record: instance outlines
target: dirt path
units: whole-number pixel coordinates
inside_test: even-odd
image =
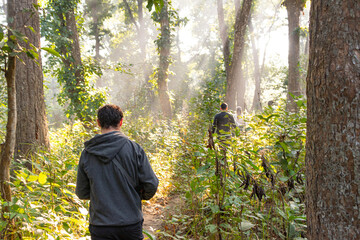
[[[153,236],[157,236],[156,235],[157,232],[163,230],[164,225],[163,223],[164,221],[173,210],[179,206],[180,200],[179,196],[176,195],[168,197],[165,201],[165,199],[159,199],[154,203],[148,203],[144,204],[143,208],[144,218],[144,222],[143,229],[149,233]],[[150,238],[146,236],[145,235],[145,240]]]

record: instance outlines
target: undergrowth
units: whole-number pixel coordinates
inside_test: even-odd
[[[198,129],[202,131],[190,131],[183,139],[181,160],[177,163],[176,172],[179,179],[177,187],[181,192],[186,206],[169,216],[166,222],[164,231],[159,234],[159,239],[304,239],[306,231],[306,223],[304,199],[304,191],[305,123],[305,102],[298,98],[297,103],[300,109],[299,113],[289,113],[284,110],[284,105],[274,108],[267,108],[262,114],[242,116],[247,124],[243,129],[239,129],[224,153],[219,146],[215,135],[215,144],[210,143],[214,137],[207,134],[205,121],[195,115],[188,129]]]
[[[205,117],[199,112],[194,111],[188,116],[179,115],[172,121],[157,119],[150,117],[136,118],[127,112],[123,127],[124,133],[144,148],[160,181],[159,189],[154,199],[143,204],[150,204],[156,201],[165,201],[169,194],[175,192],[184,202],[181,208],[172,209],[172,214],[164,221],[164,230],[157,234],[158,239],[302,239],[306,231],[304,208],[304,185],[305,103],[298,99],[299,113],[287,113],[282,105],[275,108],[268,108],[261,115],[243,115],[246,125],[243,129],[238,129],[226,151],[226,158],[220,148],[215,136],[209,136],[207,129],[211,120],[204,118],[209,118],[210,112]],[[12,172],[12,201],[7,203],[2,201],[1,206],[2,210],[8,207],[9,212],[5,214],[5,219],[0,221],[0,232],[14,231],[14,239],[89,239],[88,224],[88,201],[80,201],[75,194],[75,187],[77,166],[83,143],[94,135],[96,130],[87,128],[78,122],[51,131],[51,153],[39,152],[31,157],[13,163]],[[31,162],[33,167],[31,171],[23,167],[25,162]],[[15,223],[17,228],[10,228],[11,223]]]
[[[85,128],[81,122],[70,125],[65,125],[61,128],[50,131],[51,152],[38,152],[34,155],[25,158],[13,163],[11,184],[12,192],[12,202],[1,201],[1,211],[7,209],[4,220],[0,220],[0,233],[11,235],[16,239],[90,239],[88,229],[88,201],[79,200],[75,194],[75,187],[78,161],[82,150],[84,141],[89,140],[98,129],[92,128]],[[123,130],[128,137],[143,146],[149,158],[151,164],[160,181],[158,192],[152,201],[163,201],[173,185],[171,182],[174,163],[178,158],[179,152],[178,144],[183,126],[181,122],[175,120],[171,122],[160,120],[155,120],[149,117],[132,119],[130,113],[126,113]],[[26,162],[30,162],[33,167],[31,171],[24,167]],[[145,200],[143,204],[149,204]]]

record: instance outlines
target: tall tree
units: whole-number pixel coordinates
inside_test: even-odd
[[[288,81],[287,110],[292,111],[296,111],[296,104],[290,94],[290,93],[298,97],[301,94],[299,78],[300,78],[299,66],[300,42],[300,13],[303,9],[307,0],[285,0],[283,3],[287,10],[288,18],[288,34],[289,42],[288,65],[289,70],[288,73]]]
[[[235,109],[236,105],[240,105],[245,110],[245,103],[244,99],[239,99],[236,102],[236,92],[238,91],[237,86],[242,85],[241,82],[245,80],[238,77],[241,76],[242,66],[241,60],[242,61],[245,43],[245,37],[246,31],[250,17],[253,0],[244,0],[242,3],[242,7],[237,11],[236,16],[234,28],[234,45],[231,63],[230,67],[230,71],[227,77],[226,101],[228,104],[230,109]]]
[[[26,155],[34,150],[33,145],[49,147],[49,143],[47,122],[45,106],[42,67],[40,54],[33,50],[33,52],[23,53],[18,57],[23,61],[17,60],[16,68],[17,116],[16,146],[15,153],[21,155]],[[14,14],[12,18],[11,28],[25,35],[28,39],[27,43],[23,43],[23,47],[30,49],[32,45],[39,49],[40,47],[40,23],[38,11],[35,7],[37,6],[37,0],[28,0],[20,1],[9,0],[8,3]],[[38,61],[33,60],[38,57]]]
[[[250,17],[251,9],[252,4],[253,0],[244,0],[241,7],[239,7],[239,3],[235,0],[236,15],[234,27],[234,43],[233,52],[231,58],[229,33],[228,32],[224,17],[223,0],[217,0],[217,6],[218,18],[222,43],[224,62],[227,82],[226,95],[225,101],[228,103],[230,109],[235,109],[236,105],[240,105],[245,110],[245,102],[244,98],[245,92],[245,82],[243,78],[241,62],[244,50],[246,29]],[[238,98],[236,102],[237,95],[241,97]],[[236,93],[241,92],[241,95]]]
[[[360,104],[360,0],[312,0],[310,19],[310,52],[309,69],[307,77],[307,95],[308,99],[307,122],[306,163],[307,186],[306,193],[306,207],[308,231],[307,238],[311,240],[326,239],[360,239],[359,197],[360,193],[360,116],[359,112]]]
[[[164,0],[164,4],[161,10],[159,17],[160,24],[161,30],[160,37],[157,42],[159,54],[160,54],[159,59],[158,79],[157,79],[159,99],[162,111],[164,115],[168,118],[172,118],[172,111],[168,89],[168,71],[170,60],[171,37],[170,18],[169,20],[168,4],[169,6],[168,0]]]

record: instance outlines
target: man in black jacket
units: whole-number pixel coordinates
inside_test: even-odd
[[[212,133],[216,133],[220,142],[222,146],[221,145],[222,150],[225,150],[225,147],[230,144],[230,139],[233,133],[233,131],[236,127],[235,121],[233,115],[227,112],[228,108],[228,107],[227,103],[222,103],[220,107],[221,112],[215,115],[213,122]]]
[[[123,113],[119,107],[115,105],[105,105],[98,110],[98,118],[97,122],[101,129],[101,134],[97,135],[85,143],[85,148],[81,155],[78,168],[76,191],[77,196],[81,199],[90,200],[90,225],[89,227],[92,240],[115,239],[137,240],[143,239],[142,228],[143,218],[141,206],[141,200],[148,200],[153,197],[157,190],[158,184],[158,180],[151,167],[147,157],[141,146],[127,138],[120,130],[123,120]]]

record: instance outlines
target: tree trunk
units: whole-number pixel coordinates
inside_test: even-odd
[[[8,116],[6,130],[5,143],[1,145],[0,154],[0,198],[6,202],[10,202],[12,200],[10,182],[10,172],[11,160],[13,160],[16,141],[16,124],[17,120],[16,101],[16,57],[14,56],[8,56],[7,69],[5,69],[5,75],[7,86],[8,112]],[[0,239],[9,239],[13,238],[13,229],[14,225],[12,220],[5,218],[4,213],[10,212],[8,206],[4,206],[0,215],[0,221],[7,221],[9,232],[4,229],[0,232]],[[9,19],[15,16],[14,2],[9,1],[8,6],[8,13],[7,20],[11,28],[14,22],[10,23]],[[14,41],[10,39],[11,33],[9,31],[8,38],[8,43],[12,42],[14,46],[15,45]]]
[[[94,31],[95,43],[95,58],[98,62],[100,59],[100,33],[99,24],[98,17],[95,13],[93,16]]]
[[[217,0],[217,9],[220,32],[220,35],[222,42],[223,51],[224,63],[225,68],[226,76],[229,76],[230,74],[231,57],[230,56],[230,41],[228,35],[228,28],[225,22],[224,16],[223,1],[221,0]]]
[[[261,75],[259,59],[259,51],[256,46],[256,41],[254,35],[253,27],[251,21],[249,21],[250,36],[251,40],[252,50],[254,62],[254,70],[255,88],[254,93],[253,104],[252,109],[257,112],[262,110],[261,103]]]
[[[228,103],[229,109],[236,109],[236,92],[238,91],[236,88],[237,84],[236,81],[244,81],[244,79],[239,79],[240,74],[242,66],[241,62],[243,57],[245,41],[246,27],[247,27],[251,12],[251,8],[253,0],[243,0],[242,6],[239,10],[236,15],[236,19],[234,29],[235,29],[234,42],[234,47],[232,60],[230,68],[230,73],[227,77],[226,102]]]
[[[297,106],[293,99],[289,93],[294,94],[292,95],[299,96],[301,93],[299,79],[300,79],[299,64],[299,54],[300,38],[299,34],[300,30],[300,13],[304,5],[303,0],[287,0],[283,3],[286,7],[288,16],[288,32],[289,42],[288,65],[288,83],[287,106],[287,111],[297,111]]]
[[[23,63],[18,60],[16,70],[17,116],[16,146],[15,153],[19,156],[24,156],[35,151],[35,147],[42,146],[49,149],[48,129],[45,106],[42,68],[41,63],[41,55],[39,55],[38,63],[24,53],[19,56],[23,61]],[[35,47],[40,48],[40,29],[39,14],[32,4],[37,4],[37,0],[24,0],[19,2],[14,0],[9,0],[8,2],[14,14],[13,21],[10,25],[11,28],[21,32],[26,35],[29,40],[25,47],[29,49],[32,43]],[[29,29],[29,26],[33,28],[35,32]]]
[[[84,90],[84,76],[82,66],[81,54],[80,49],[80,45],[74,8],[66,10],[67,11],[59,14],[61,20],[62,18],[63,23],[70,34],[71,44],[70,51],[64,47],[62,50],[62,55],[65,56],[69,55],[72,57],[63,58],[63,62],[65,66],[66,71],[74,77],[74,81],[64,81],[68,86],[64,87],[69,90],[71,103],[76,111],[77,116],[80,120],[85,122],[91,120],[86,116],[82,116],[79,108],[82,104],[80,95]]]
[[[241,66],[241,69],[239,69],[239,73],[238,79],[240,79],[240,81],[237,81],[236,84],[237,94],[236,92],[237,106],[241,107],[243,112],[244,111],[248,109],[247,108],[245,100],[245,92],[247,84],[246,79],[248,79],[248,68],[246,64],[245,64]]]
[[[360,204],[359,200],[360,192],[360,110],[360,1],[354,0],[312,0],[311,5],[310,28],[310,50],[309,69],[307,79],[307,95],[308,99],[307,122],[306,163],[307,186],[306,193],[306,205],[308,232],[307,239],[311,240],[332,239],[360,239],[360,221],[359,214]]]
[[[5,142],[0,152],[1,153],[0,166],[0,178],[1,198],[7,201],[11,201],[11,191],[9,183],[10,181],[10,164],[12,159],[13,159],[16,140],[16,124],[17,120],[16,105],[16,87],[15,78],[16,64],[16,60],[14,56],[8,56],[8,67],[5,74],[7,84],[8,104],[8,117],[6,129],[6,135]],[[9,8],[9,14],[11,11]]]
[[[172,117],[172,112],[168,90],[168,73],[169,61],[171,42],[170,28],[169,21],[168,8],[168,4],[167,0],[164,0],[164,5],[162,9],[160,14],[161,36],[159,40],[160,61],[159,65],[158,76],[158,83],[159,99],[162,111],[165,117],[170,118]]]

